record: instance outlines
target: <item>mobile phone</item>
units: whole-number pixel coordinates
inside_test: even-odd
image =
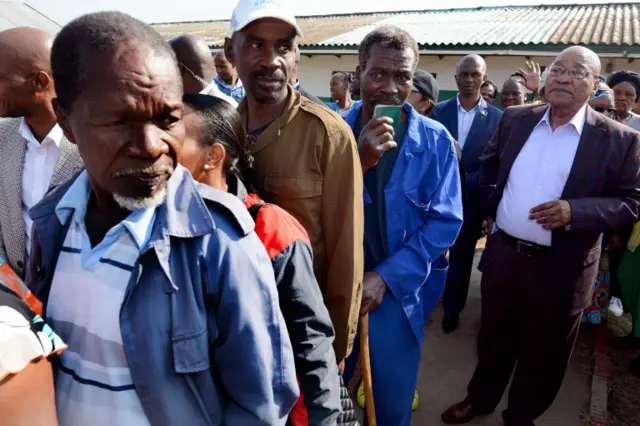
[[[401,116],[402,110],[402,106],[390,105],[377,105],[374,110],[374,118],[383,117],[390,117],[393,121],[392,127],[397,135],[400,127]]]

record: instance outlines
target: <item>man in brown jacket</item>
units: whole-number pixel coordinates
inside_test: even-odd
[[[267,201],[277,204],[298,219],[308,232],[314,253],[314,269],[336,332],[334,346],[338,362],[343,361],[351,351],[356,332],[362,292],[363,266],[363,192],[362,172],[357,147],[351,130],[338,115],[302,96],[287,83],[295,64],[296,39],[302,35],[293,15],[274,0],[265,4],[253,1],[241,0],[233,13],[230,38],[225,43],[225,55],[234,64],[245,87],[246,95],[239,108],[247,129],[257,170],[264,183],[262,194]]]

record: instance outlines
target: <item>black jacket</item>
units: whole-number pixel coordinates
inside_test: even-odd
[[[298,86],[297,91],[301,93],[301,95],[305,97],[315,103],[322,105],[326,107],[326,104],[321,100],[317,97],[306,90],[303,86],[299,85]]]

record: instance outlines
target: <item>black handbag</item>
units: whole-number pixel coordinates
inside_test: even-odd
[[[354,405],[353,401],[346,386],[342,377],[340,377],[341,392],[340,396],[341,400],[342,411],[339,416],[337,424],[345,426],[359,426],[358,418]]]

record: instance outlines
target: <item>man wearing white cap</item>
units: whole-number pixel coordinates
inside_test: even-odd
[[[297,38],[303,35],[290,10],[277,0],[240,0],[233,13],[231,24],[231,34],[225,43],[225,55],[236,68],[245,88],[246,95],[239,107],[251,144],[257,170],[264,180],[263,196],[268,201],[279,205],[298,219],[308,232],[314,253],[314,270],[331,316],[336,333],[334,346],[338,363],[343,361],[351,351],[356,332],[362,292],[363,264],[363,191],[362,174],[358,152],[352,132],[340,116],[302,96],[288,84],[296,59]]]

